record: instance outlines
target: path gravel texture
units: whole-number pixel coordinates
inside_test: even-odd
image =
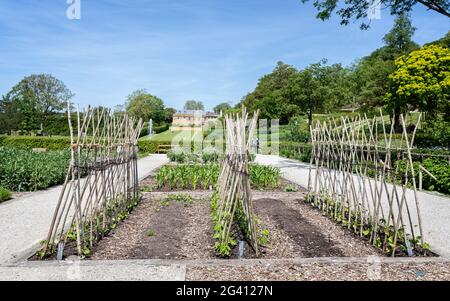
[[[29,193],[16,199],[0,204],[0,265],[7,265],[21,260],[30,256],[39,249],[40,243],[46,236],[55,207],[62,188],[62,186],[57,186],[44,191]],[[155,154],[138,160],[138,175],[140,180],[150,175],[153,171],[169,161],[165,155]]]
[[[431,250],[443,257],[450,257],[450,227],[448,223],[450,219],[450,198],[440,195],[433,194],[428,192],[422,192],[418,191],[418,195],[419,207],[422,219],[422,223],[424,234],[424,240],[430,244]],[[310,164],[301,162],[294,160],[272,155],[257,155],[255,162],[280,168],[283,177],[307,189]],[[414,208],[414,191],[407,188],[406,195],[410,208]],[[412,217],[414,224],[418,224],[416,215]],[[388,184],[389,189],[391,190],[392,185]],[[399,187],[397,192],[401,193]]]

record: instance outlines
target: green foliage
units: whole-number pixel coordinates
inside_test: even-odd
[[[348,0],[344,1],[334,0],[314,0],[313,5],[318,11],[317,18],[323,20],[329,20],[334,11],[341,19],[341,25],[347,25],[358,20],[364,20],[369,12],[370,5],[374,3],[370,1]],[[450,16],[450,1],[446,0],[413,1],[404,1],[380,0],[379,2],[380,8],[385,8],[389,9],[391,15],[401,16],[410,12],[416,4],[424,5],[426,8],[447,16]],[[370,28],[370,23],[362,22],[359,27],[364,30]],[[311,1],[309,0],[300,0],[304,3]]]
[[[407,244],[411,245],[411,249],[417,253],[427,255],[429,250],[429,245],[426,243],[422,244],[420,243],[421,237],[417,235],[414,240],[410,235],[406,233],[403,227],[399,227],[395,242],[395,233],[393,225],[387,226],[386,220],[382,218],[377,223],[377,231],[374,231],[373,224],[370,220],[367,223],[361,224],[360,216],[356,215],[346,207],[341,207],[339,203],[329,197],[318,194],[309,193],[305,198],[305,202],[309,203],[322,211],[324,215],[332,219],[337,223],[350,230],[357,235],[361,235],[367,239],[371,239],[373,234],[376,239],[373,240],[374,246],[382,250],[386,255],[391,256],[394,252],[396,256],[400,254],[406,254],[407,250]]]
[[[214,244],[214,248],[217,254],[222,257],[228,257],[231,255],[231,251],[232,247],[236,246],[237,242],[231,235],[227,237],[222,238],[224,230],[224,224],[219,221],[218,203],[219,197],[215,190],[211,198],[211,215],[213,226],[213,238],[216,240]],[[222,212],[224,218],[229,220],[231,217],[229,213]]]
[[[450,120],[446,121],[443,117],[438,115],[431,120],[426,120],[425,126],[423,130],[419,130],[415,137],[414,144],[421,147],[441,146],[450,149]]]
[[[34,74],[24,78],[8,92],[5,98],[15,103],[16,107],[19,108],[21,118],[19,128],[23,130],[37,130],[44,131],[44,125],[49,115],[55,112],[59,112],[66,108],[67,101],[74,95],[65,85],[62,81],[49,74]]]
[[[156,175],[157,185],[158,188],[166,187],[169,189],[196,189],[200,187],[206,190],[211,187],[216,185],[219,173],[219,164],[205,164],[201,165],[187,164],[179,164],[181,165],[172,166],[166,165],[161,168]]]
[[[217,163],[219,160],[219,153],[214,151],[204,151],[202,154],[202,159],[204,163]]]
[[[181,148],[176,148],[178,149],[170,150],[166,153],[168,157],[171,162],[183,163],[186,161],[187,157],[187,156],[183,149]]]
[[[280,178],[281,178],[279,169],[273,167],[254,164],[249,166],[249,171],[252,187],[258,189],[268,188],[269,189],[274,189],[280,186]]]
[[[157,134],[164,132],[168,130],[169,130],[170,125],[168,124],[164,124],[159,126],[154,126],[153,129],[153,131]]]
[[[448,100],[450,96],[450,49],[434,45],[430,45],[414,51],[406,55],[399,58],[395,61],[396,70],[389,77],[392,87],[391,92],[386,95],[388,108],[405,108],[408,106],[413,109],[417,109],[434,114],[437,112],[450,112],[450,104]]]
[[[310,162],[310,159],[312,147],[311,144],[301,143],[290,142],[282,141],[279,147],[280,155],[284,157],[298,160],[304,162]]]
[[[204,106],[202,102],[201,101],[189,100],[185,102],[184,109],[185,110],[199,110],[203,111],[204,110]]]
[[[280,137],[281,140],[288,141],[302,142],[304,143],[308,142],[310,138],[310,134],[308,122],[303,116],[295,116],[290,119],[288,124],[284,129],[283,137]]]
[[[34,148],[44,148],[50,150],[68,150],[70,147],[70,137],[62,136],[54,136],[50,137],[42,136],[0,136],[0,146],[14,148],[18,149],[31,150]]]
[[[143,121],[149,121],[151,118],[155,124],[159,124],[165,121],[166,117],[166,113],[164,110],[164,105],[163,101],[159,98],[150,94],[144,89],[140,90],[135,90],[132,94],[128,96],[126,104],[126,110],[130,116],[137,118],[142,118]]]
[[[284,189],[285,192],[297,192],[298,190],[296,186],[289,184],[290,185],[286,185]]]
[[[157,153],[158,147],[160,145],[171,145],[171,141],[155,140],[143,139],[139,139],[138,142],[138,147],[140,152],[151,153]]]
[[[269,244],[270,238],[270,233],[268,229],[264,229],[260,231],[259,242],[261,246],[267,246]]]
[[[155,230],[151,229],[150,229],[146,232],[146,236],[151,237],[156,236],[156,234]]]
[[[7,189],[0,186],[0,203],[6,201],[10,199],[12,195],[10,191]]]
[[[51,186],[63,183],[66,175],[70,159],[70,155],[69,151],[55,151],[38,153],[27,150],[23,150],[10,148],[0,148],[0,185],[14,191],[32,191],[45,189]]]
[[[168,203],[172,201],[178,202],[182,203],[185,207],[189,207],[193,204],[194,200],[193,199],[190,195],[186,194],[169,194],[163,201]]]
[[[437,178],[437,181],[424,172],[422,172],[423,177],[422,181],[423,189],[432,191],[436,191],[447,194],[450,194],[450,165],[447,159],[443,158],[425,158],[422,162],[416,161],[413,162],[415,174],[416,185],[418,188],[419,182],[419,163],[432,174]],[[396,164],[399,168],[399,173],[403,175],[406,171],[407,162],[406,159],[396,162]],[[410,175],[409,177],[411,185],[412,184]]]
[[[242,100],[241,104],[245,105],[249,111],[253,111],[260,110],[260,118],[275,119],[280,119],[280,124],[286,124],[291,116],[299,112],[299,108],[288,97],[285,92],[284,92],[290,80],[297,72],[295,68],[282,62],[278,62],[276,67],[271,73],[264,76],[260,79],[257,86],[254,91],[250,93]]]
[[[168,165],[163,166],[156,174],[157,187],[160,189],[164,187],[171,189],[196,189],[201,188],[205,190],[216,185],[220,171],[220,167],[219,164],[213,163],[207,163],[205,164],[190,164]],[[268,166],[264,166],[255,164],[249,164],[249,170],[251,183],[253,188],[260,189],[271,189],[279,187],[280,183],[280,173],[279,169]]]
[[[220,112],[224,113],[225,112],[230,109],[231,109],[231,105],[229,103],[225,102],[224,102],[222,103],[221,103],[217,105],[213,108],[213,110],[216,114],[220,114]]]

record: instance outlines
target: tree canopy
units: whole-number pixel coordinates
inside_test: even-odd
[[[404,108],[408,106],[412,109],[417,109],[434,114],[439,111],[446,112],[450,116],[450,106],[449,102],[450,92],[450,49],[436,45],[429,45],[398,58],[395,62],[396,70],[388,77],[392,85],[392,90],[387,95],[388,106],[393,107],[397,109]]]
[[[184,109],[185,110],[204,110],[204,106],[202,102],[201,101],[189,100],[185,102]]]
[[[220,114],[220,112],[224,112],[230,109],[231,109],[231,105],[227,102],[223,102],[219,104],[214,107],[213,110],[216,114]]]
[[[12,89],[4,98],[2,102],[15,102],[14,106],[19,109],[22,114],[21,127],[26,130],[37,130],[44,131],[44,125],[48,117],[51,113],[58,112],[66,108],[67,102],[74,95],[66,86],[62,81],[49,74],[29,75],[23,79],[16,85]]]
[[[334,11],[341,19],[341,25],[348,25],[352,20],[357,21],[367,18],[367,13],[372,5],[378,2],[374,1],[348,0],[343,1],[335,0],[313,0],[313,4],[318,11],[317,18],[323,20],[329,19]],[[436,12],[445,16],[450,17],[450,0],[378,0],[380,8],[389,8],[391,15],[399,15],[410,12],[416,4],[424,6],[428,9]],[[371,25],[363,21],[360,25],[361,29],[367,29]],[[301,0],[303,4],[311,0]]]
[[[145,89],[141,89],[135,91],[127,97],[127,100],[125,105],[127,113],[131,116],[137,118],[142,118],[143,121],[147,121],[151,118],[155,124],[158,124],[164,122],[166,118],[166,113],[164,110],[164,105],[163,101],[159,98],[150,94]]]

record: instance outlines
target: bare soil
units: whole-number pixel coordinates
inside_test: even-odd
[[[212,226],[210,214],[209,192],[189,191],[170,193],[189,195],[193,198],[193,202],[182,202],[173,200],[169,202],[164,199],[169,193],[158,192],[145,193],[142,203],[134,210],[130,217],[97,244],[92,251],[91,259],[210,259],[217,258],[213,249]],[[255,191],[253,195],[255,211],[260,220],[259,229],[269,229],[269,244],[262,248],[261,258],[333,257],[380,255],[378,251],[369,244],[350,234],[346,230],[330,221],[316,210],[302,201],[303,192],[267,192]],[[254,252],[249,245],[245,244],[244,258],[255,258]],[[237,258],[237,248],[236,247],[231,258]]]

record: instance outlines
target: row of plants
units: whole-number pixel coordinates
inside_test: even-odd
[[[209,163],[205,164],[189,164],[167,165],[163,166],[156,174],[156,184],[158,189],[164,188],[173,189],[212,189],[217,183],[220,171],[220,166],[216,163]],[[281,177],[279,169],[273,167],[254,164],[250,164],[249,169],[250,179],[252,187],[256,189],[274,189],[280,186]]]
[[[157,188],[160,189],[166,186],[169,190],[174,189],[191,189],[195,190],[201,188],[205,190],[213,187],[217,182],[220,170],[218,164],[206,164],[202,165],[196,164],[181,164],[177,165],[165,165],[157,172],[156,176]]]
[[[413,256],[411,255],[428,256],[433,255],[430,250],[429,244],[425,242],[422,245],[420,236],[415,236],[414,238],[401,227],[397,231],[397,235],[395,235],[395,230],[392,224],[388,225],[385,219],[380,219],[377,223],[376,231],[374,231],[374,221],[370,221],[361,222],[361,216],[359,216],[347,207],[343,206],[338,202],[330,198],[329,196],[317,195],[313,193],[309,193],[305,198],[305,202],[322,211],[323,214],[332,219],[338,224],[350,230],[356,235],[361,237],[371,242],[376,247],[389,256],[393,255],[398,256]]]
[[[0,186],[13,191],[33,191],[45,189],[49,187],[63,183],[66,175],[70,160],[70,151],[64,151],[34,152],[33,151],[21,149],[0,147]]]
[[[167,152],[168,157],[171,162],[184,163],[214,163],[218,162],[221,157],[218,152],[214,151],[204,151],[203,153],[199,154],[185,152],[183,148],[177,148]]]
[[[113,230],[117,228],[119,224],[129,217],[132,212],[140,203],[142,199],[142,195],[138,195],[135,199],[130,197],[128,201],[122,193],[109,202],[108,206],[104,212],[100,212],[93,218],[92,223],[88,222],[84,223],[81,228],[82,237],[79,239],[82,243],[81,249],[82,253],[80,257],[85,258],[90,257],[92,248],[96,243],[106,236]],[[71,226],[66,234],[61,237],[63,241],[66,236],[67,238],[66,244],[76,244],[77,238],[76,224],[74,222]],[[42,259],[53,255],[57,251],[48,249],[46,253],[43,248],[36,253],[37,258]],[[47,241],[43,240],[40,245],[44,246],[47,245]],[[58,237],[53,245],[56,245],[60,242]],[[64,254],[64,256],[73,255],[71,254]]]
[[[230,257],[233,249],[237,244],[239,234],[241,234],[244,240],[249,240],[250,231],[248,228],[248,224],[240,202],[238,202],[234,216],[234,228],[238,231],[231,231],[229,236],[222,240],[221,236],[223,233],[223,224],[219,220],[218,202],[219,198],[217,191],[214,191],[211,198],[211,216],[213,227],[214,249],[217,255],[221,257]],[[255,217],[258,235],[258,241],[260,246],[264,247],[268,245],[270,240],[270,233],[268,229],[261,228],[261,220],[257,217]],[[227,212],[222,212],[224,218],[229,219],[231,218],[231,213]]]

